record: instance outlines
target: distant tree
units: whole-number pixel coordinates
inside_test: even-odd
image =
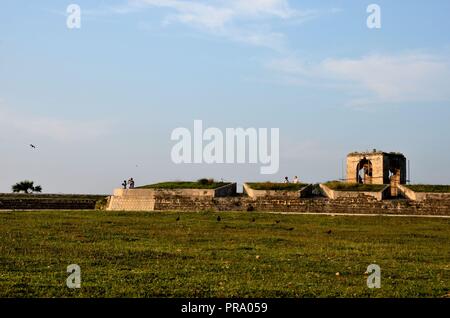
[[[42,192],[42,188],[40,185],[36,186],[34,186],[34,182],[32,181],[27,180],[19,182],[12,186],[12,190],[14,193],[18,193],[23,192],[25,193]]]
[[[202,179],[198,179],[197,182],[203,185],[213,184],[215,182],[214,179],[200,178]]]

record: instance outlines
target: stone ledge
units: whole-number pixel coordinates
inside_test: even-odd
[[[398,184],[397,187],[401,194],[410,200],[415,201],[422,201],[441,200],[450,200],[450,193],[442,193],[420,192],[416,192],[404,185],[403,185]]]
[[[266,197],[267,198],[281,198],[292,199],[306,197],[310,192],[312,188],[312,184],[309,184],[297,191],[279,190],[256,190],[252,188],[246,183],[243,184],[244,194],[245,194],[254,199]]]
[[[320,188],[323,190],[327,197],[331,199],[346,198],[370,197],[372,197],[379,201],[380,201],[388,197],[388,190],[390,189],[390,185],[386,185],[382,190],[377,192],[367,191],[342,191],[334,190],[330,188],[324,184],[319,184]]]

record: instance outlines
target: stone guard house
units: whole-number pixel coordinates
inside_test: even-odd
[[[392,152],[388,153],[380,151],[374,150],[371,152],[354,152],[347,155],[347,176],[346,181],[350,183],[377,184],[391,184],[391,195],[397,196],[397,184],[406,184],[407,178],[407,172],[406,159],[404,155],[400,153],[396,153]]]

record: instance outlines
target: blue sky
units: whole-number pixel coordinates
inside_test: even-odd
[[[42,185],[44,192],[109,193],[124,180],[134,176],[138,185],[163,180],[197,179],[204,176],[241,182],[247,180],[281,180],[285,176],[298,175],[303,181],[316,182],[341,178],[342,161],[349,151],[374,149],[403,152],[411,163],[411,178],[414,183],[450,183],[450,36],[450,1],[296,1],[274,0],[189,1],[175,0],[97,1],[7,1],[0,3],[0,191],[9,193],[12,183],[29,178]],[[280,128],[280,169],[278,175],[260,175],[259,164],[189,164],[175,165],[170,158],[172,130],[178,127],[193,128],[194,119],[201,119],[206,127]],[[367,5],[377,3],[381,9],[381,29],[370,29],[366,27]],[[66,8],[71,2],[81,6],[81,29],[68,29]],[[38,149],[30,150],[29,143],[37,144]]]

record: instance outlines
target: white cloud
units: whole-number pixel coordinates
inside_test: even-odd
[[[236,0],[234,1],[230,1],[231,6],[233,7],[236,14],[251,16],[270,15],[285,19],[291,18],[299,14],[299,12],[291,8],[287,0]]]
[[[179,21],[189,24],[193,24],[211,29],[219,28],[223,28],[234,20],[239,19],[252,19],[269,18],[269,17],[282,19],[303,18],[307,12],[302,12],[291,8],[286,0],[239,0],[217,1],[208,1],[204,2],[196,1],[170,0],[139,0],[131,2],[132,5],[143,5],[169,8],[176,11],[175,16]]]
[[[175,23],[187,25],[199,31],[229,40],[254,46],[267,48],[279,52],[289,52],[285,34],[279,31],[275,31],[271,26],[275,20],[297,25],[316,18],[322,15],[339,13],[343,10],[336,8],[332,8],[328,10],[299,10],[291,7],[288,0],[166,0],[129,0],[126,4],[104,6],[96,9],[84,9],[82,13],[92,17],[111,15],[119,15],[140,12],[148,8],[159,8],[167,10],[167,14],[163,17],[162,26],[168,26]],[[140,27],[146,24],[144,22],[140,22]]]
[[[406,54],[408,55],[390,56],[386,56],[374,55],[355,60],[339,60],[331,59],[324,61],[323,65],[324,69],[335,75],[336,77],[355,82],[375,94],[382,101],[405,102],[416,101],[418,102],[450,100],[450,95],[448,85],[450,78],[450,59],[430,55],[416,54]]]
[[[406,53],[395,55],[371,55],[359,58],[349,59],[343,59],[329,58],[317,63],[306,63],[300,59],[291,57],[272,60],[266,66],[270,69],[282,74],[290,81],[302,85],[315,85],[322,86],[327,85],[344,90],[352,97],[348,105],[357,106],[389,102],[393,103],[450,101],[450,92],[447,87],[450,80],[450,57],[442,55],[417,53]]]
[[[231,8],[223,7],[219,7],[207,4],[193,2],[189,1],[167,0],[142,0],[142,3],[151,6],[172,8],[176,13],[168,16],[165,21],[166,24],[176,21],[212,30],[223,29],[226,23],[230,21],[233,17],[234,13]]]
[[[48,138],[52,140],[60,142],[73,141],[87,141],[99,138],[108,134],[110,130],[110,123],[105,121],[73,120],[61,119],[50,117],[36,116],[14,112],[0,104],[0,132],[4,135],[14,136],[19,135]]]
[[[144,6],[166,8],[172,11],[164,19],[163,24],[168,25],[174,23],[180,23],[185,24],[203,31],[235,41],[257,46],[269,48],[278,51],[285,51],[285,35],[280,32],[276,32],[270,29],[263,21],[273,19],[301,22],[311,19],[317,16],[317,12],[313,10],[308,10],[302,11],[291,8],[287,0],[250,0],[206,1],[202,2],[198,1],[164,0],[137,0],[130,2],[130,6],[146,7]]]

